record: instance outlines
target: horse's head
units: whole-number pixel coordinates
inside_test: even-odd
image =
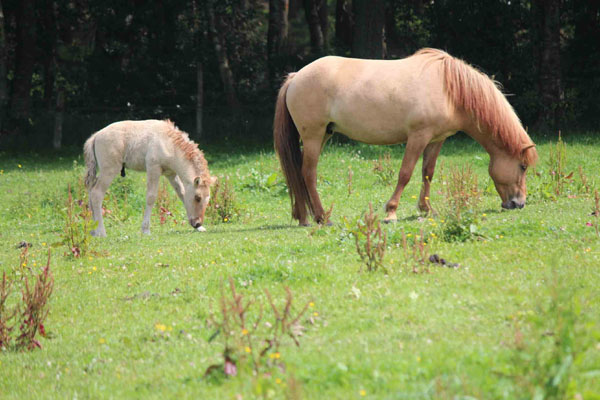
[[[184,198],[184,202],[189,223],[193,228],[200,228],[204,221],[205,212],[210,199],[210,186],[216,182],[216,177],[209,177],[207,181],[201,177],[196,177],[191,184],[185,186]]]
[[[518,157],[515,157],[505,152],[490,153],[489,173],[502,200],[502,208],[508,209],[523,208],[526,202],[526,172],[529,165],[533,164],[537,158],[537,154],[534,143],[523,147]]]

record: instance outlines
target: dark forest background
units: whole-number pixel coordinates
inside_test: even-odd
[[[600,126],[600,0],[214,0],[0,0],[0,147],[21,148],[80,145],[91,133],[114,121],[125,119],[170,118],[199,142],[232,142],[244,139],[270,141],[273,106],[277,90],[286,72],[295,71],[318,57],[329,54],[366,58],[402,58],[425,46],[440,48],[473,64],[503,84],[505,92],[530,132],[599,130]]]

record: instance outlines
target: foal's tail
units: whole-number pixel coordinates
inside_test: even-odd
[[[302,174],[302,152],[300,146],[300,138],[299,133],[292,119],[286,104],[286,96],[289,85],[294,77],[295,73],[290,73],[280,89],[278,96],[275,110],[274,125],[273,129],[275,149],[278,155],[288,186],[292,209],[292,217],[296,219],[300,219],[299,212],[303,214],[307,208],[310,213],[314,215],[314,210],[306,184]]]
[[[88,189],[92,188],[96,182],[97,178],[96,176],[97,172],[97,168],[96,157],[94,151],[94,145],[95,135],[93,135],[85,142],[84,147],[84,157],[86,168],[85,184]]]

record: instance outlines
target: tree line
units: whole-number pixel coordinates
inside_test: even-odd
[[[501,82],[510,101],[530,131],[598,129],[600,117],[600,0],[154,0],[0,0],[0,146],[34,141],[41,145],[79,144],[88,134],[117,119],[172,118],[198,140],[229,140],[246,134],[267,139],[276,92],[286,73],[297,70],[317,58],[329,54],[364,58],[393,59],[407,56],[422,47],[437,47],[465,60]]]

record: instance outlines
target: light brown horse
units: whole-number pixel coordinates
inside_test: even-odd
[[[423,154],[422,185],[418,206],[423,211],[429,211],[428,195],[437,157],[446,138],[460,130],[465,132],[483,146],[490,156],[489,173],[502,200],[502,208],[523,208],[526,200],[526,169],[537,161],[535,146],[508,101],[489,77],[464,62],[436,49],[423,49],[408,58],[397,60],[363,60],[329,56],[320,59],[289,75],[280,90],[276,106],[274,122],[274,143],[289,189],[292,205],[292,216],[303,225],[308,225],[308,214],[313,214],[317,223],[324,223],[324,212],[316,187],[318,158],[325,143],[335,132],[364,143],[385,145],[407,143],[395,191],[386,205],[386,221],[394,221],[400,197],[412,174],[419,157]]]
[[[106,191],[115,177],[120,173],[125,177],[125,168],[147,172],[147,184],[146,205],[142,225],[142,233],[149,234],[151,210],[157,197],[160,176],[165,174],[185,208],[190,225],[201,231],[206,229],[202,226],[206,209],[210,198],[210,187],[217,180],[210,175],[207,163],[197,144],[190,140],[187,134],[177,129],[171,121],[150,120],[142,121],[122,121],[111,124],[91,136],[84,144],[84,156],[87,169],[85,183],[88,190],[94,220],[99,222],[97,228],[91,232],[93,236],[106,236],[102,215],[102,202]],[[97,169],[101,173],[97,177]]]

